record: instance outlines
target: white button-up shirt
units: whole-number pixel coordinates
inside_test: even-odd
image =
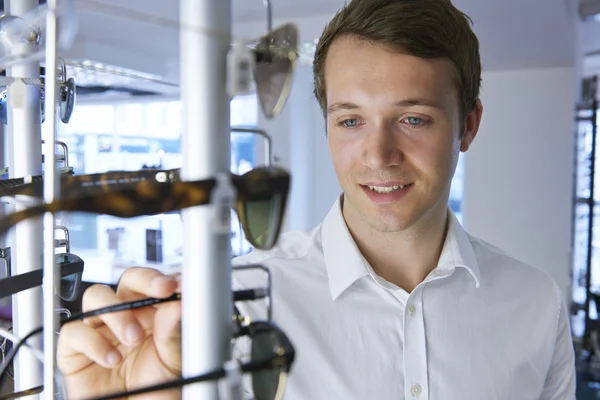
[[[438,266],[410,294],[376,275],[359,251],[342,217],[340,196],[321,225],[309,231],[283,233],[275,249],[256,252],[236,259],[234,265],[259,263],[269,268],[272,275],[273,320],[289,337],[296,350],[296,359],[287,383],[285,400],[385,400],[389,399],[450,400],[570,400],[575,399],[575,377],[574,354],[567,314],[567,309],[558,286],[546,273],[516,260],[490,245],[467,234],[451,211],[448,232]],[[264,274],[234,271],[234,288],[265,286]],[[260,301],[237,304],[241,312],[254,319],[264,319],[266,306]]]

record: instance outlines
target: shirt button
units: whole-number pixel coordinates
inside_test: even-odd
[[[408,307],[408,311],[411,315],[415,313],[416,309],[416,307],[412,304],[411,303]]]
[[[411,390],[413,396],[417,397],[421,394],[422,390],[421,386],[417,384],[412,387]]]

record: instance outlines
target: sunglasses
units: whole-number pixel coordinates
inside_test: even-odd
[[[288,99],[293,79],[293,73],[298,57],[298,29],[294,24],[288,23],[270,32],[259,39],[254,48],[255,60],[253,73],[259,99],[263,112],[267,118],[272,119],[280,113]]]
[[[65,301],[73,301],[79,297],[84,264],[84,261],[77,255],[70,253],[55,254],[55,262],[60,271],[60,284],[57,289],[57,293],[60,298]],[[43,271],[41,268],[21,274],[10,276],[0,280],[0,299],[11,296],[25,290],[40,286],[42,285],[43,277]]]
[[[89,193],[96,191],[103,192],[110,192],[120,185],[134,183],[146,180],[153,180],[160,183],[180,181],[180,169],[163,170],[149,169],[144,169],[137,171],[117,171],[102,173],[79,175],[74,175],[62,174],[60,177],[60,189],[61,198],[77,197],[81,194],[81,190],[84,189]],[[0,180],[0,197],[10,197],[18,195],[23,195],[42,198],[43,194],[43,177],[40,175],[32,176],[32,182],[25,183],[24,178],[13,178]]]
[[[292,344],[283,331],[272,323],[258,321],[242,327],[236,333],[234,337],[238,339],[246,336],[251,342],[250,361],[246,362],[237,361],[241,372],[251,374],[251,382],[255,400],[282,400],[285,392],[286,381],[295,358],[295,350]],[[89,400],[108,400],[128,397],[147,393],[176,388],[195,383],[219,380],[227,377],[228,373],[226,367],[221,367],[205,374],[193,377],[179,379],[172,381],[131,390],[85,399]]]
[[[64,142],[56,141],[57,145],[62,146],[64,154],[57,156],[59,161],[64,161],[67,171],[60,174],[61,197],[69,196],[73,190],[77,190],[83,187],[97,186],[109,190],[106,186],[115,184],[136,182],[141,180],[154,179],[159,182],[176,181],[180,180],[180,169],[161,170],[157,169],[144,169],[137,171],[114,171],[103,173],[90,174],[74,176],[72,168],[68,166],[68,148]],[[0,179],[0,197],[11,197],[17,195],[24,195],[42,198],[43,194],[43,175],[36,175],[31,177],[31,182],[25,183],[25,178]],[[254,134],[262,137],[265,142],[265,166],[270,166],[272,158],[271,138],[264,130],[233,126],[231,126],[231,134]]]
[[[71,118],[74,109],[76,96],[76,87],[74,78],[66,78],[66,67],[63,60],[59,60],[59,68],[60,70],[58,86],[59,91],[58,96],[59,103],[58,108],[60,112],[60,119],[64,124],[68,124]],[[40,122],[45,123],[45,67],[40,67],[40,73],[41,77],[39,82],[40,86]],[[8,94],[8,90],[5,90],[0,93],[0,122],[7,126]]]
[[[157,169],[144,169],[137,171],[114,171],[102,173],[79,175],[72,175],[72,167],[68,172],[60,174],[60,183],[61,197],[68,197],[74,191],[87,187],[97,186],[104,190],[111,190],[110,185],[136,182],[142,180],[153,179],[159,182],[180,181],[180,169],[161,170]],[[43,175],[35,175],[31,177],[31,182],[26,183],[24,178],[0,179],[0,197],[11,197],[17,195],[24,195],[42,198],[43,194]],[[270,166],[272,158],[271,138],[264,130],[232,126],[231,134],[255,134],[265,139],[265,166]],[[62,147],[64,154],[58,156],[59,160],[63,160],[68,168],[68,148],[64,142],[57,141],[56,144]]]
[[[244,326],[236,325],[234,339],[248,337],[251,341],[250,362],[240,362],[239,367],[242,373],[252,373],[252,385],[256,400],[282,400],[284,392],[286,380],[295,358],[295,349],[285,334],[274,324],[267,322],[253,322]],[[194,377],[181,379],[149,386],[126,392],[117,393],[93,398],[93,400],[114,399],[162,390],[180,387],[189,384],[221,379],[227,377],[226,368],[219,368],[211,372]],[[69,318],[61,319],[63,324],[109,313],[146,307],[168,302],[181,300],[181,294],[175,294],[165,299],[149,298],[123,303],[77,314]],[[21,341],[15,344],[8,354],[0,372],[0,379],[4,376],[21,346],[27,346],[27,340],[43,331],[43,327],[39,327],[23,337]],[[234,301],[255,300],[263,296],[265,290],[257,289],[233,292]],[[43,385],[20,392],[0,396],[0,400],[13,399],[42,392]],[[255,296],[248,295],[251,291],[255,292]]]
[[[157,179],[151,180],[142,179],[134,183],[100,184],[78,189],[52,202],[32,206],[5,216],[0,221],[0,235],[6,233],[11,227],[27,219],[40,216],[47,212],[85,212],[108,215],[123,218],[129,218],[167,213],[191,207],[209,204],[211,200],[211,195],[218,182],[215,178],[195,181],[171,181],[161,182]],[[275,245],[280,232],[290,185],[290,174],[283,169],[273,166],[256,168],[242,175],[231,174],[231,182],[237,193],[234,208],[242,225],[246,238],[257,249],[269,249]],[[134,178],[145,175],[147,171],[124,173]],[[82,176],[78,176],[79,181],[86,181]],[[153,171],[152,176],[159,176]]]

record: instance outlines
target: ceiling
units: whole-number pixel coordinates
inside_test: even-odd
[[[78,41],[65,56],[72,58],[87,58],[159,75],[166,79],[177,80],[179,49],[177,21],[179,14],[179,0],[75,0],[79,23]],[[512,69],[573,66],[575,62],[575,33],[579,22],[574,12],[576,0],[453,0],[454,4],[471,17],[474,22],[473,28],[480,40],[484,69],[489,71]],[[327,20],[344,4],[346,0],[272,0],[273,14],[275,25],[292,20],[298,24],[302,40],[313,40],[318,37]],[[266,15],[262,0],[231,0],[234,35],[260,35],[266,30]]]

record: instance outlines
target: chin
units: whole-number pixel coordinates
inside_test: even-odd
[[[374,212],[363,216],[367,223],[376,231],[388,233],[405,231],[414,225],[415,217],[408,215],[400,215],[400,213],[389,212],[381,213]]]
[[[374,231],[385,233],[390,233],[407,231],[419,223],[428,212],[429,199],[424,196],[419,196],[417,192],[411,193],[402,199],[394,203],[378,205],[374,204],[361,190],[359,193],[349,191],[350,193],[345,195],[345,208],[349,215],[353,215],[353,219],[365,227],[369,227]]]

